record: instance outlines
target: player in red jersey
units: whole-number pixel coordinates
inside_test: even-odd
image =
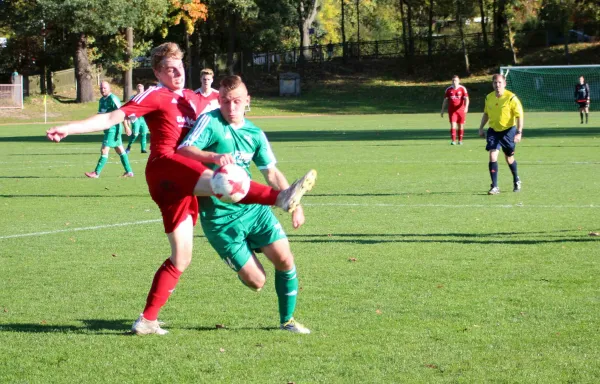
[[[194,91],[199,97],[201,101],[199,108],[201,112],[199,114],[203,114],[219,108],[219,91],[211,87],[214,80],[214,74],[212,70],[207,68],[201,69],[201,87]]]
[[[121,122],[126,118],[145,116],[151,135],[150,154],[146,168],[146,178],[151,196],[160,208],[166,233],[171,246],[171,255],[156,272],[143,312],[135,322],[131,330],[137,334],[164,334],[168,332],[159,326],[158,313],[176,286],[180,276],[192,261],[193,229],[198,217],[198,204],[195,196],[211,196],[210,178],[213,172],[201,163],[175,153],[178,145],[187,134],[200,114],[197,107],[200,103],[198,97],[193,91],[184,89],[185,74],[182,61],[183,53],[175,43],[165,43],[152,50],[152,68],[160,84],[138,95],[122,107],[110,113],[96,115],[85,120],[51,128],[46,132],[48,139],[58,142],[69,135],[100,131]],[[312,170],[285,190],[279,191],[252,181],[248,194],[239,203],[250,204],[275,205],[291,213],[297,207],[303,194],[313,187],[316,177],[316,171]]]
[[[458,144],[462,145],[464,133],[464,126],[469,105],[469,98],[467,90],[465,87],[459,84],[460,80],[458,76],[454,75],[452,78],[452,85],[446,89],[441,111],[442,118],[447,105],[448,107],[448,113],[451,126],[451,145],[457,145],[457,127],[458,129]]]

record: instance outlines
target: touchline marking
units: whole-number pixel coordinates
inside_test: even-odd
[[[304,206],[335,206],[358,207],[388,207],[411,208],[540,208],[544,209],[549,208],[567,209],[572,208],[578,208],[582,209],[589,208],[600,208],[600,204],[596,205],[592,204],[586,205],[540,205],[518,204],[503,204],[499,205],[477,204],[401,204],[379,203],[320,203],[303,203]]]
[[[163,221],[160,219],[155,219],[151,220],[148,220],[133,222],[112,224],[96,226],[88,227],[74,228],[59,230],[39,232],[13,235],[0,236],[0,240],[5,239],[27,237],[40,236],[60,233],[93,230],[134,225],[139,225],[159,222]]]

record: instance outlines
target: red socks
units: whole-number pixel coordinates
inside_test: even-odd
[[[156,320],[159,312],[162,307],[167,301],[169,297],[174,290],[182,273],[172,263],[170,259],[167,259],[161,266],[156,273],[149,293],[147,299],[146,306],[143,313],[144,318],[151,321]]]
[[[456,141],[456,131],[455,129],[451,129],[451,141],[454,142]]]
[[[464,129],[459,129],[458,132],[458,140],[462,142],[463,140],[464,133]]]
[[[252,181],[251,181],[249,190],[247,194],[243,199],[238,202],[241,204],[258,204],[263,205],[274,206],[277,198],[280,192],[268,186]]]

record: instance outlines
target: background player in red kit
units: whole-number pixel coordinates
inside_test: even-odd
[[[458,76],[454,75],[452,78],[452,85],[446,89],[441,111],[442,118],[447,105],[448,107],[448,113],[451,126],[451,145],[457,145],[457,127],[458,129],[458,144],[462,145],[464,133],[464,126],[469,105],[469,99],[467,89],[463,86],[459,84],[460,80]]]
[[[200,114],[203,114],[219,108],[219,91],[211,87],[214,80],[214,74],[212,70],[208,68],[201,69],[201,87],[194,91],[199,97],[201,101],[200,108]]]
[[[187,134],[200,114],[198,107],[201,101],[193,91],[184,89],[185,75],[182,61],[183,53],[175,43],[165,43],[153,49],[151,61],[153,70],[159,82],[158,86],[152,87],[134,98],[122,107],[110,113],[96,115],[84,120],[52,128],[46,132],[48,139],[58,142],[70,134],[86,133],[100,131],[123,121],[125,117],[133,118],[145,116],[151,135],[150,154],[146,168],[146,178],[150,194],[161,210],[165,230],[171,246],[171,255],[156,272],[143,312],[135,322],[131,330],[137,334],[164,334],[168,332],[159,326],[158,313],[175,288],[180,276],[192,261],[193,229],[198,217],[198,204],[195,196],[211,196],[210,178],[213,172],[201,163],[175,153],[179,144]],[[311,171],[281,192],[252,181],[248,195],[239,203],[249,204],[274,205],[291,212],[297,207],[303,194],[313,187],[316,177],[316,171]]]

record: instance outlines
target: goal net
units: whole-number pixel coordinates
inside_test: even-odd
[[[501,67],[500,72],[506,77],[508,89],[516,94],[522,102],[525,111],[578,111],[578,106],[575,101],[575,87],[579,82],[579,77],[583,75],[590,88],[591,98],[590,110],[598,110],[600,101],[600,65],[573,65],[569,66],[527,66]]]
[[[0,108],[16,108],[23,109],[23,76],[17,76],[12,84],[0,84]]]

